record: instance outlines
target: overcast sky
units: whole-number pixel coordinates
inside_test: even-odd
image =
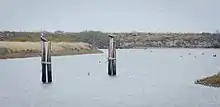
[[[0,30],[7,30],[30,31],[36,31],[45,30],[52,31],[56,30],[73,31],[91,30],[110,31],[120,32],[129,31],[162,32],[215,32],[216,29],[220,29],[220,0],[0,0]]]

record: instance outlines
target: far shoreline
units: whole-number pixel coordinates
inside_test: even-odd
[[[209,50],[210,49],[219,50],[220,48],[184,48],[180,47],[176,48],[171,48],[163,47],[165,48],[157,47],[148,47],[144,48],[117,48],[117,50],[131,49],[139,49],[143,50],[154,49],[190,49],[188,50],[192,49],[190,50],[197,49],[205,49]],[[101,48],[100,50],[107,50],[107,48],[103,49],[105,48]]]
[[[23,59],[36,58],[41,58],[41,56],[39,55],[35,56],[24,56],[16,57],[12,57],[8,58],[10,57],[6,58],[1,58],[0,56],[0,60],[10,60]],[[53,55],[51,56],[52,58],[55,57],[70,56],[75,56],[88,55],[92,55],[101,54],[104,52],[98,52],[96,53],[85,53],[77,54],[73,54],[59,55]]]

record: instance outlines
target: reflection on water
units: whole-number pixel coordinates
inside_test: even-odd
[[[49,85],[41,84],[40,74],[40,58],[11,59],[5,60],[0,60],[0,79],[0,107],[74,107],[72,106],[81,107],[113,107],[135,107],[139,106],[160,107],[220,107],[220,96],[218,88],[212,88],[194,84],[194,81],[204,76],[211,75],[217,72],[220,67],[220,50],[208,49],[150,49],[144,50],[139,49],[135,50],[117,50],[117,77],[109,77],[107,74],[107,51],[103,50],[105,54],[69,56],[55,57],[52,58],[53,74],[53,83]],[[217,57],[212,57],[213,53],[215,53]]]

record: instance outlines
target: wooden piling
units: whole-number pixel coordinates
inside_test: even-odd
[[[51,42],[47,41],[47,39],[45,37],[43,33],[41,33],[42,48],[41,53],[42,53],[41,57],[42,71],[42,82],[45,83],[51,83],[52,81],[52,74],[51,59]],[[46,42],[47,44],[47,50],[46,47]]]
[[[51,43],[49,40],[48,44],[47,53],[47,73],[48,79],[48,83],[51,83],[52,81],[52,69],[51,65],[52,67],[51,62]]]
[[[46,52],[45,43],[46,42],[42,41],[42,48],[41,53],[42,53],[41,57],[42,71],[42,82],[45,83],[46,83],[46,62],[45,64],[46,60]]]
[[[109,41],[108,56],[108,75],[111,76],[115,76],[116,74],[116,43],[114,41],[114,37],[111,35],[109,35]]]
[[[112,63],[113,67],[112,65],[113,69],[113,75],[116,75],[116,42],[114,40],[113,45],[113,63],[112,61],[113,65]]]

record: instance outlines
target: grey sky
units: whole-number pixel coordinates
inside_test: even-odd
[[[73,31],[91,30],[110,31],[120,32],[129,31],[163,32],[213,32],[217,29],[220,29],[220,0],[0,0],[0,30],[36,31],[45,30],[52,31],[56,30]]]

